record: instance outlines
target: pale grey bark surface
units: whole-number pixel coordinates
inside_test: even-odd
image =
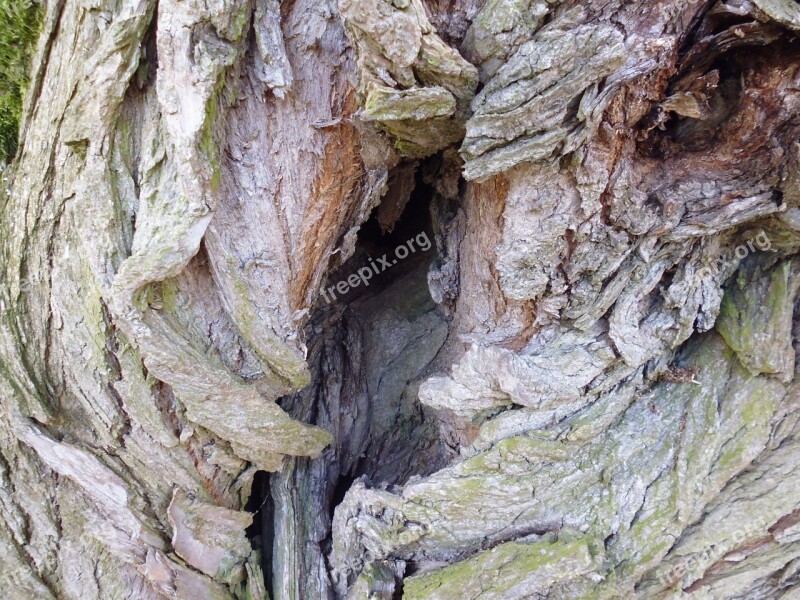
[[[7,598],[278,598],[792,598],[800,594],[800,381],[798,374],[800,256],[800,9],[792,0],[662,0],[653,2],[528,0],[258,0],[50,1],[34,65],[17,158],[0,202],[0,562],[0,592]],[[384,255],[398,263],[348,292],[335,288]],[[417,243],[404,259],[393,252],[411,239]]]

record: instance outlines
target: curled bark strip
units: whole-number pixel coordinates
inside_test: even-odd
[[[651,2],[552,0],[207,0],[53,0],[48,6],[15,161],[0,196],[0,597],[236,599],[618,597],[778,598],[798,587],[800,393],[797,361],[800,228],[800,58],[794,5],[763,0],[655,0]]]

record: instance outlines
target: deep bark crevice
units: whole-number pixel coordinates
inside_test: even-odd
[[[410,170],[406,168],[397,169],[402,173],[402,179],[393,179],[390,174],[388,191],[382,202],[372,213],[370,217],[360,228],[354,253],[343,265],[329,274],[325,288],[331,296],[331,300],[342,305],[352,305],[360,299],[377,295],[400,278],[417,269],[426,269],[435,253],[430,211],[435,191],[424,181],[421,167]],[[377,275],[372,275],[365,285],[363,279],[355,290],[334,296],[336,283],[345,281],[360,270],[371,266],[381,270]],[[397,249],[404,246],[409,250],[404,259],[396,254]],[[417,241],[418,236],[423,241],[421,246]],[[388,262],[381,263],[380,258],[384,258]],[[399,198],[405,192],[406,198]]]
[[[268,594],[273,598],[273,585],[272,562],[274,535],[274,504],[272,498],[270,486],[270,473],[263,471],[258,471],[254,476],[250,495],[244,510],[253,514],[253,522],[246,530],[246,534],[252,545],[253,549],[261,552],[261,566],[264,577],[264,583]]]
[[[282,490],[276,499],[278,513],[292,518],[293,525],[285,525],[275,547],[291,543],[292,537],[314,539],[321,557],[331,553],[331,520],[336,509],[356,480],[379,486],[403,484],[410,476],[429,474],[444,464],[437,417],[419,404],[416,391],[444,343],[448,328],[446,314],[432,302],[427,282],[427,272],[437,253],[431,211],[437,193],[422,175],[427,164],[411,167],[401,166],[392,178],[384,201],[361,227],[353,256],[329,275],[326,284],[331,303],[322,298],[306,329],[314,383],[309,388],[281,400],[281,405],[297,418],[321,426],[333,434],[335,443],[316,460],[296,459],[286,473],[274,476],[273,490]],[[381,264],[389,267],[342,295],[333,286],[364,269]],[[290,489],[308,490],[304,500],[312,506],[300,514],[289,506],[291,496],[282,495]],[[275,578],[292,576],[276,572],[288,565],[280,559],[273,566]],[[293,576],[302,577],[303,568]]]
[[[49,0],[17,161],[0,204],[0,596],[12,598],[290,600],[366,598],[418,600],[619,597],[658,598],[676,589],[707,598],[776,597],[797,583],[800,437],[798,362],[800,270],[800,9],[782,0],[655,0],[649,3],[540,0],[279,0],[199,2]]]

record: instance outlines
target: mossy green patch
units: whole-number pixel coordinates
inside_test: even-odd
[[[409,577],[405,582],[403,599],[474,598],[482,596],[512,597],[522,589],[535,592],[537,578],[560,580],[576,577],[596,569],[596,558],[600,555],[599,546],[595,546],[590,538],[583,537],[575,540],[546,540],[529,544],[514,542],[502,544],[490,550],[481,552],[466,560],[427,574]]]
[[[219,162],[217,145],[213,134],[214,124],[218,110],[216,96],[213,96],[208,102],[206,108],[206,117],[204,121],[200,137],[199,149],[208,160],[212,170],[210,185],[212,193],[216,194],[220,184],[221,178],[221,171]]]
[[[432,118],[452,115],[456,109],[456,99],[449,91],[441,87],[419,88],[403,90],[374,86],[368,93],[364,106],[365,117],[370,120],[383,121],[398,121],[405,120],[424,121]]]
[[[28,83],[29,65],[39,33],[44,12],[42,5],[32,0],[0,0],[0,162],[8,161],[13,157],[17,149],[19,125],[22,114],[23,98]]]
[[[767,373],[781,373],[788,375],[792,372],[794,353],[792,346],[791,326],[794,301],[800,280],[793,270],[792,261],[784,261],[766,271],[767,266],[754,261],[741,268],[736,278],[728,288],[723,299],[716,327],[730,348],[734,350],[742,363],[752,374]]]

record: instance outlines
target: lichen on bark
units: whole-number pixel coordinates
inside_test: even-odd
[[[800,231],[800,61],[796,7],[787,2],[463,0],[274,1],[52,0],[46,6],[7,194],[0,196],[0,591],[8,598],[439,598],[792,597],[800,583],[798,444],[798,310]]]

